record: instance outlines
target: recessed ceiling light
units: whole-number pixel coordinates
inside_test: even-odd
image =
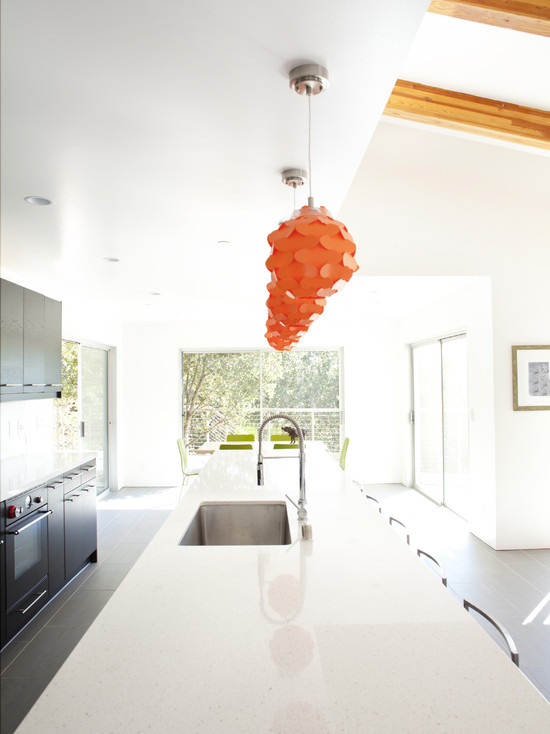
[[[46,206],[52,204],[51,200],[43,197],[35,196],[27,196],[24,200],[28,203],[33,205]]]
[[[106,262],[112,263],[116,263],[120,261],[118,258],[114,257],[105,257],[102,259]]]

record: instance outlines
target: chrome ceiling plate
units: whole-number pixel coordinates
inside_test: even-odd
[[[307,179],[307,171],[300,169],[286,169],[281,172],[282,178],[282,182],[286,185],[295,188],[299,187],[304,185]]]
[[[329,83],[328,70],[317,64],[310,63],[298,66],[291,70],[289,74],[290,87],[300,95],[316,95],[321,93],[328,87]]]

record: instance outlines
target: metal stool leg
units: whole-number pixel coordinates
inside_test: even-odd
[[[463,603],[464,608],[468,611],[473,610],[477,612],[493,625],[503,638],[505,641],[508,648],[513,663],[519,667],[519,654],[512,638],[506,629],[492,618],[484,611],[469,601],[464,598]]]

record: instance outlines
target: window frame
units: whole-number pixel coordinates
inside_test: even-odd
[[[179,352],[180,366],[180,389],[179,400],[181,424],[181,435],[184,436],[183,383],[184,354],[238,354],[251,353],[260,354],[259,411],[261,415],[275,409],[263,408],[263,393],[261,355],[266,354],[272,354],[274,350],[266,347],[252,348],[180,348]],[[306,352],[335,352],[338,356],[338,371],[339,385],[338,394],[339,408],[327,409],[317,409],[324,412],[333,412],[339,414],[339,445],[338,452],[331,452],[337,454],[341,450],[342,442],[345,435],[344,373],[344,347],[295,347],[292,351],[293,353]],[[295,412],[314,411],[313,407],[312,408],[288,409],[289,413]]]

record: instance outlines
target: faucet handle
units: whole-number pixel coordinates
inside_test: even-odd
[[[285,494],[285,497],[295,506],[298,511],[300,510],[300,508],[297,503],[293,501],[291,497],[287,494]]]

